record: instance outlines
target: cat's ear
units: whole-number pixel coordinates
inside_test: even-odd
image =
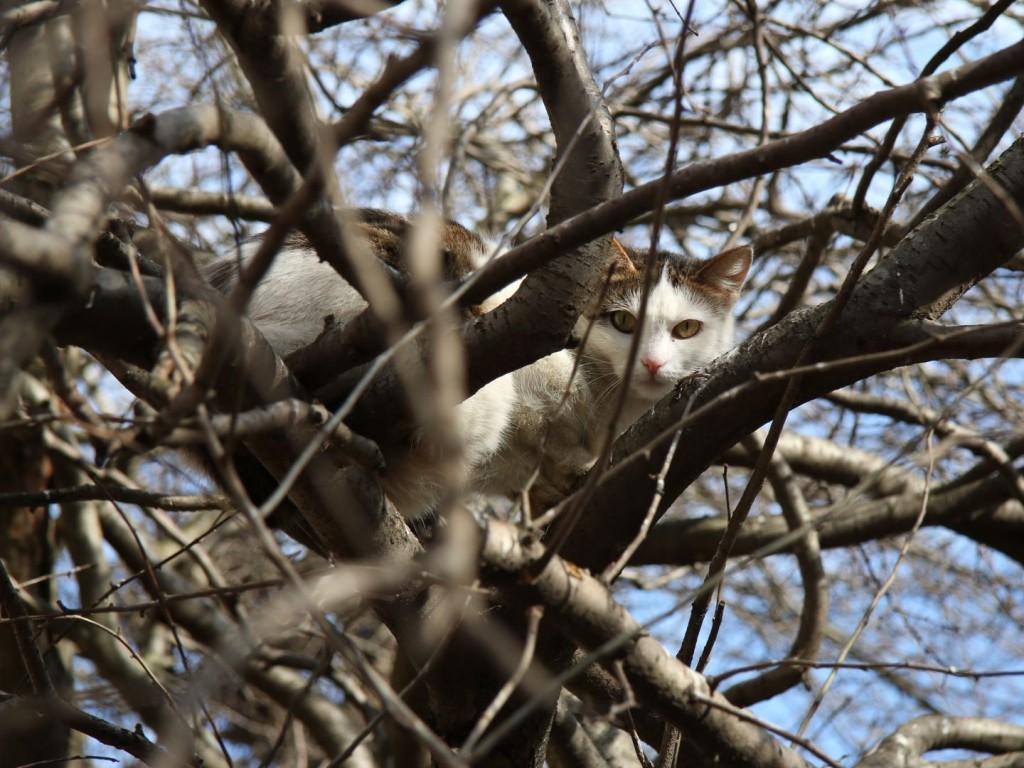
[[[746,278],[752,260],[753,250],[750,246],[740,246],[723,252],[705,262],[698,272],[698,278],[703,282],[713,287],[733,294],[738,295]]]
[[[635,274],[639,271],[628,251],[617,238],[613,237],[611,239],[612,250],[614,254],[615,262],[627,274]]]

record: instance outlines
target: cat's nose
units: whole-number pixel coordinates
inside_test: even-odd
[[[641,360],[641,364],[646,368],[652,377],[656,376],[661,367],[664,365],[664,361],[655,360],[649,357],[646,357]]]

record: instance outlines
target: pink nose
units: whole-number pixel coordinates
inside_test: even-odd
[[[648,370],[652,377],[656,376],[661,367],[663,367],[664,363],[665,362],[652,359],[653,358],[643,358],[640,363]]]

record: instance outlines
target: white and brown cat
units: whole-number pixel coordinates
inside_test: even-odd
[[[456,422],[463,444],[471,492],[513,495],[523,489],[537,468],[534,498],[544,503],[554,503],[592,466],[614,410],[618,385],[625,379],[629,392],[615,431],[621,432],[670,392],[677,382],[733,347],[733,309],[753,256],[750,247],[735,248],[704,261],[665,252],[655,254],[656,279],[649,298],[642,329],[638,321],[647,251],[623,248],[615,241],[607,290],[588,307],[577,326],[577,336],[587,342],[576,350],[561,350],[489,383],[456,407]],[[280,253],[249,304],[248,315],[282,357],[312,342],[323,330],[326,317],[343,325],[366,307],[360,295],[309,248],[297,244]],[[381,480],[390,499],[405,516],[413,519],[433,510],[445,485],[428,434],[400,456],[390,456]],[[409,223],[393,214],[367,210],[357,212],[365,235],[379,257],[400,268],[401,250]],[[451,221],[445,231],[443,246],[447,277],[460,277],[490,256],[483,240]],[[231,285],[238,262],[223,259],[208,270],[212,282],[223,290]],[[625,371],[631,342],[640,333],[636,370]],[[484,304],[483,311],[494,307],[513,292],[508,288]]]
[[[661,251],[654,256],[655,281],[649,296],[642,328],[638,322],[648,251],[624,248],[615,240],[611,277],[602,296],[598,296],[577,323],[576,336],[586,341],[580,349],[559,351],[511,374],[515,396],[510,428],[501,446],[479,473],[479,487],[489,492],[512,494],[522,489],[536,468],[540,469],[532,491],[534,500],[548,505],[563,497],[595,462],[616,407],[618,390],[624,380],[628,392],[614,432],[621,433],[671,391],[677,382],[732,348],[734,335],[733,310],[751,262],[752,250],[748,247],[734,248],[705,261]],[[626,371],[631,344],[640,333],[634,370]]]

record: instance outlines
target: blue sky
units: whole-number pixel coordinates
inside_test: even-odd
[[[1024,618],[1020,594],[1004,587],[1020,580],[1019,566],[948,532],[931,529],[920,532],[893,589],[878,609],[861,645],[892,648],[883,661],[912,660],[979,670],[1013,668],[1023,658],[1019,627]],[[186,17],[192,6],[164,6],[187,15],[142,12],[138,33],[139,79],[131,85],[130,102],[154,111],[213,98],[213,81],[228,104],[234,103],[227,78],[201,81],[191,73],[222,64],[217,46],[187,44],[202,39],[211,30],[207,22]],[[924,710],[903,691],[865,672],[843,671],[807,734],[839,760],[892,730],[892,712],[904,719]],[[791,638],[761,636],[756,629],[756,614],[769,608],[761,603],[756,588],[769,579],[798,596],[796,567],[790,558],[777,557],[728,578],[730,607],[710,672],[719,672],[744,660],[782,657]],[[395,169],[393,159],[366,141],[344,149],[338,156],[339,175],[351,202],[406,211],[414,210],[416,182],[410,168],[418,143],[411,137],[394,140],[406,151],[408,164]],[[324,85],[338,103],[349,104],[383,64],[377,53],[363,49],[349,62],[347,41],[362,35],[393,35],[393,23],[425,25],[431,13],[410,2],[381,18],[320,35],[311,46],[311,55],[334,57],[342,62],[337,71],[322,70]],[[607,2],[614,12],[583,15],[583,41],[599,73],[611,75],[658,37],[645,2]],[[886,543],[824,554],[837,608],[832,617],[838,637],[847,636],[871,598],[874,578],[884,578],[893,560],[894,544]],[[1023,722],[1018,703],[1024,693],[1021,678],[981,681],[899,671],[899,677],[928,691],[932,700],[950,714],[994,716]],[[978,12],[968,3],[948,2],[898,14],[908,42],[889,57],[872,62],[882,75],[898,83],[907,83],[947,37],[936,22],[950,18],[974,19]],[[506,55],[514,46],[505,21],[492,18],[476,35],[491,42],[486,55],[467,51],[462,86],[480,85],[479,94],[461,101],[457,118],[466,124],[488,107],[488,84],[508,82],[528,75],[524,62]],[[823,160],[801,167],[782,191],[785,204],[797,210],[815,210],[836,193],[852,194],[865,156],[839,152],[840,166]],[[786,99],[793,99],[788,130],[802,129],[822,119],[816,96],[842,110],[884,86],[879,79],[853,66],[821,93],[775,93],[771,105],[778,116]],[[151,176],[152,182],[223,190],[220,152],[208,150],[165,162]],[[674,599],[673,587],[691,588],[699,582],[700,571],[681,574],[669,589],[619,591],[640,620],[665,612]],[[690,98],[690,109],[716,110],[721,92],[742,65],[740,52],[719,61]],[[639,125],[626,122],[620,144],[636,184],[656,177],[664,158],[647,155]],[[807,691],[798,688],[754,708],[755,713],[788,729],[796,729],[811,698]],[[1005,87],[997,87],[975,94],[945,111],[950,125],[971,141],[975,113],[992,111]],[[433,77],[425,72],[403,89],[405,96],[380,114],[405,121],[422,120],[431,101],[424,94]],[[1002,20],[978,40],[967,44],[951,65],[970,60],[1020,39],[1016,23]],[[819,406],[806,406],[791,418],[793,429],[824,436],[836,426]],[[680,157],[714,157],[752,145],[756,139],[723,134],[711,147],[686,147]],[[721,4],[697,3],[695,44],[712,37],[722,18]],[[676,649],[689,612],[684,607],[652,629],[672,652]],[[702,255],[713,251],[728,235],[719,231],[700,231],[675,244]],[[991,590],[984,590],[985,580],[958,579],[955,569],[928,568],[933,552],[987,577]],[[885,18],[842,38],[851,48],[866,47],[891,19]],[[880,443],[889,421],[864,417],[859,427],[862,438]],[[931,637],[957,626],[975,629],[937,651]],[[892,176],[882,172],[872,186],[868,201],[878,207],[887,193]],[[657,44],[638,57],[632,67],[658,67],[666,57]],[[255,195],[256,190],[238,166],[230,163],[232,187]],[[822,45],[815,50],[815,61],[824,71],[842,56]],[[998,373],[1012,384],[1024,377],[1019,361],[1004,364]],[[915,141],[923,122],[918,117],[909,121],[901,146]],[[830,3],[823,13],[840,16],[860,3]],[[965,305],[952,315],[958,321],[978,321],[977,311]],[[224,234],[223,222],[209,224],[203,234],[213,242]],[[677,31],[666,3],[654,3],[664,11],[664,29]],[[392,41],[381,48],[390,52],[408,51],[408,42]],[[482,213],[469,204],[461,218],[472,224]],[[693,491],[688,496],[687,514],[703,511]],[[796,13],[816,4],[795,2],[782,5]],[[734,499],[738,497],[744,473],[734,471]],[[542,172],[551,158],[537,155],[533,168]],[[900,395],[899,382],[893,379],[878,384]],[[329,99],[319,95],[325,117],[334,111]],[[646,231],[636,227],[627,234],[642,241]],[[772,512],[772,506],[762,499],[755,512]],[[818,670],[809,676],[819,685],[827,673]],[[966,367],[975,376],[985,368],[980,362]],[[875,707],[851,706],[866,699],[878,702]],[[1020,120],[1002,144],[1019,134]],[[914,190],[928,188],[928,179],[921,178]],[[517,142],[514,128],[502,141]],[[714,199],[719,189],[694,199]],[[184,83],[168,75],[174,72],[185,74]],[[883,125],[872,132],[876,140],[884,134]],[[838,645],[829,641],[823,658]],[[985,424],[992,431],[1005,425]]]

